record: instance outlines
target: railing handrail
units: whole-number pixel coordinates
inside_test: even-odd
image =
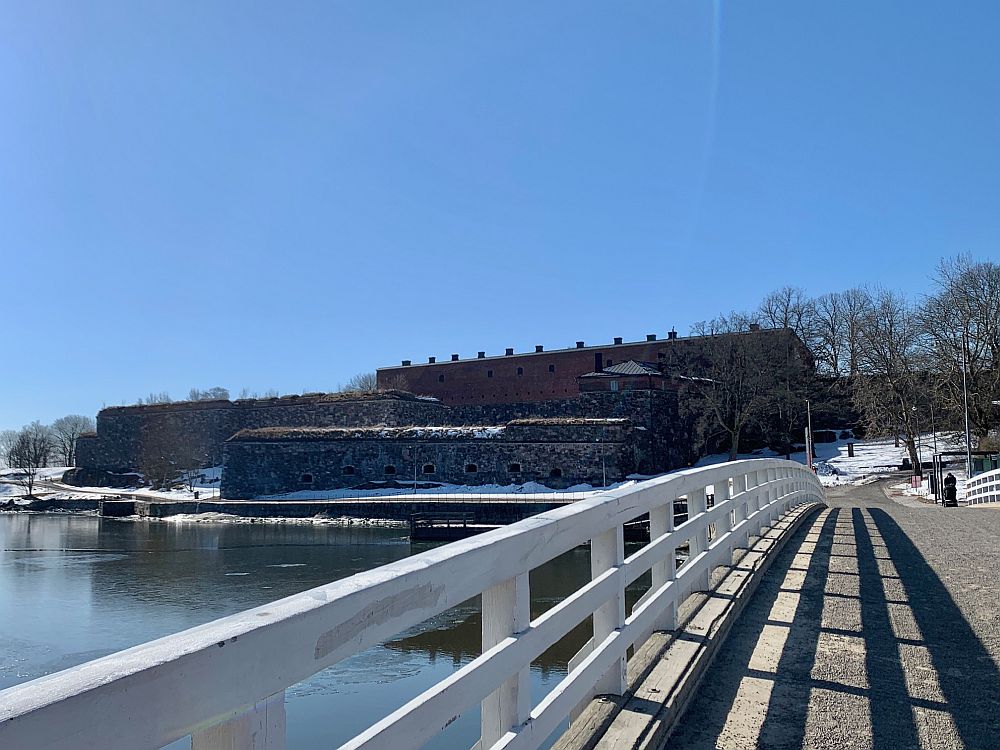
[[[235,720],[249,708],[349,656],[381,642],[481,593],[484,600],[484,654],[441,685],[462,683],[465,697],[488,694],[520,675],[525,679],[534,651],[556,640],[593,613],[596,645],[581,667],[588,679],[619,659],[624,665],[625,648],[644,637],[693,590],[707,585],[708,576],[741,539],[757,532],[795,504],[824,496],[817,478],[801,464],[775,459],[755,459],[686,470],[610,491],[468,539],[462,540],[1,691],[0,696],[0,746],[43,748],[155,748]],[[586,542],[591,542],[594,580],[534,622],[526,623],[527,572]],[[528,713],[521,696],[516,710],[499,701],[506,725],[482,744],[484,748],[505,737],[505,744],[536,746],[546,738],[537,732],[562,718],[599,686],[579,682],[558,688],[536,710],[544,710],[545,722]],[[416,739],[410,716],[434,729],[437,715],[430,716],[440,684],[353,740],[350,746],[383,746],[398,728],[409,741]],[[621,541],[623,523],[649,513],[651,543],[625,560]],[[655,587],[635,606],[630,621],[624,613],[624,586],[651,568]],[[673,529],[673,500],[688,497],[689,519]],[[673,570],[676,548],[690,542],[690,559],[679,572]],[[488,634],[497,613],[509,619],[506,632]],[[708,510],[704,489],[714,486],[717,503]],[[509,733],[512,726],[526,726],[536,721],[533,731]],[[709,525],[723,528],[710,545]],[[207,740],[195,747],[217,747]]]

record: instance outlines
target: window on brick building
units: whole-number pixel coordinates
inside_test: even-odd
[[[465,467],[465,473],[477,473],[478,469],[477,464],[467,464]]]
[[[423,465],[423,474],[432,474],[436,472],[435,464],[430,463]]]
[[[444,374],[440,374],[438,377],[438,381],[440,382],[444,382],[445,378]]]
[[[548,367],[548,371],[551,373],[554,373],[555,371],[555,366],[554,364],[550,364]]]
[[[492,378],[493,376],[493,372],[492,370],[488,370],[487,372],[487,376],[488,378]]]
[[[618,391],[619,389],[619,381],[616,379],[610,381],[610,390],[613,391]]]
[[[396,467],[392,465],[389,465],[384,468],[384,473],[388,475],[393,475],[397,473],[396,471]]]
[[[517,375],[519,376],[523,375],[523,367],[518,367],[517,370]]]
[[[605,365],[607,367],[609,367],[613,365],[613,360],[609,359],[607,359]]]
[[[520,463],[512,463],[508,465],[508,473],[521,473],[521,467]]]
[[[561,478],[563,475],[561,468],[553,468],[550,472],[550,478]]]
[[[342,469],[342,473],[345,475],[355,475],[355,467],[351,465],[345,465]]]
[[[309,484],[313,483],[313,475],[308,473],[301,475],[301,482],[304,483]]]

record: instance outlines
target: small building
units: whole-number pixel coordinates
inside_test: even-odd
[[[677,381],[665,375],[655,363],[629,360],[606,367],[600,370],[580,375],[577,379],[580,392],[613,392],[639,390],[665,390],[676,391],[678,387]]]

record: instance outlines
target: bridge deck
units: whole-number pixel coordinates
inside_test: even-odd
[[[668,745],[671,750],[714,748],[912,748],[1000,748],[1000,511],[987,508],[942,509],[910,501],[889,500],[878,485],[829,491],[829,507],[803,526],[783,550],[726,641]]]

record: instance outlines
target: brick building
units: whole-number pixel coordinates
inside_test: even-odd
[[[408,359],[398,366],[378,368],[377,379],[380,387],[398,389],[434,397],[449,405],[534,402],[577,397],[582,392],[578,378],[630,361],[662,367],[666,374],[681,376],[697,373],[695,361],[702,352],[706,336],[679,337],[672,330],[664,340],[650,333],[645,341],[625,343],[620,337],[610,344],[587,346],[581,340],[572,348],[545,351],[543,346],[536,346],[534,352],[516,353],[509,347],[503,355],[488,356],[481,350],[474,359],[464,359],[453,353],[449,360],[438,362],[436,357],[429,357],[427,363],[414,364]],[[763,346],[787,353],[804,367],[812,369],[812,356],[790,329],[762,329],[755,326],[746,332],[720,335],[758,338]]]

